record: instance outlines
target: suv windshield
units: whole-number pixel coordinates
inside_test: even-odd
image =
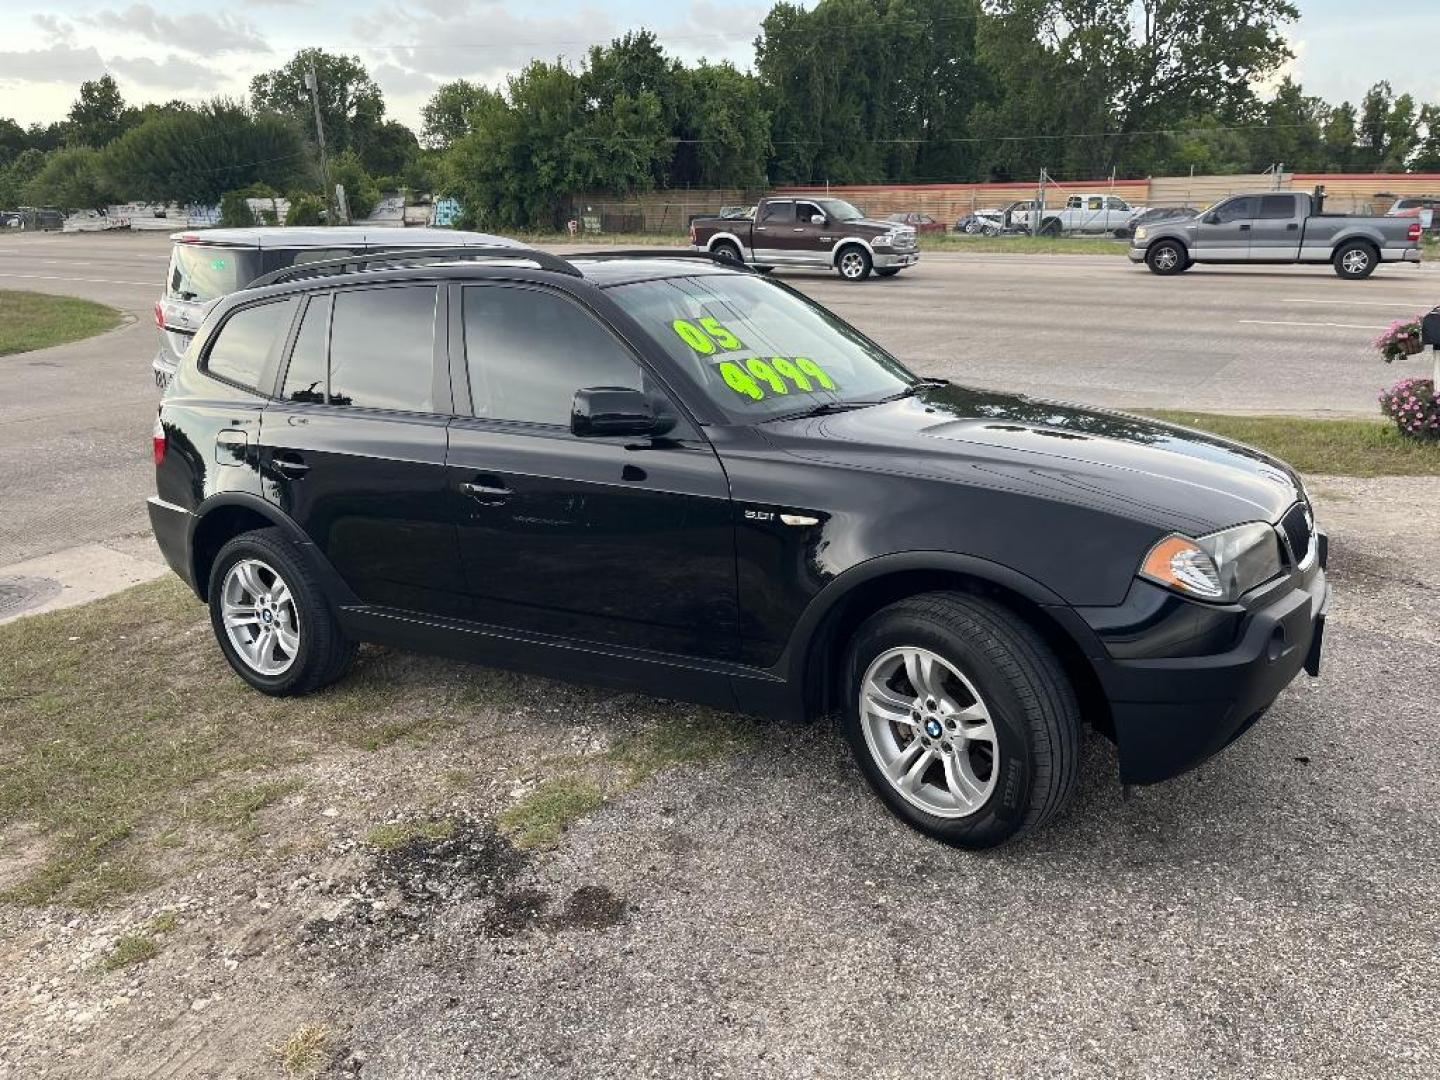
[[[831,219],[842,222],[862,219],[865,214],[844,200],[830,198],[815,200]]]
[[[252,249],[215,247],[191,244],[176,244],[173,248],[167,287],[168,295],[175,300],[205,302],[237,291],[260,275],[260,253]]]
[[[609,294],[655,338],[729,417],[750,421],[803,411],[828,402],[866,403],[901,393],[917,381],[899,362],[832,315],[779,286],[752,276],[723,274],[647,281],[612,288]]]

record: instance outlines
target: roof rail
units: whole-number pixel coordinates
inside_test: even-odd
[[[764,273],[767,268],[763,268],[730,259],[709,251],[696,251],[688,247],[672,249],[643,248],[639,249],[608,249],[579,253],[571,253],[566,257],[571,259],[586,258],[600,259],[609,258],[687,258],[707,261],[738,270],[747,270]]]
[[[247,290],[295,280],[341,274],[378,264],[409,264],[417,262],[451,262],[468,259],[492,259],[521,260],[535,263],[539,268],[572,276],[582,276],[566,259],[528,247],[476,246],[455,246],[451,247],[405,249],[360,253],[339,258],[297,264],[262,276],[249,283]]]

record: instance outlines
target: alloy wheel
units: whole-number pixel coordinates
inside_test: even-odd
[[[926,813],[943,818],[962,818],[981,810],[993,792],[999,769],[999,747],[990,711],[970,680],[941,655],[922,647],[907,646],[886,650],[869,665],[861,682],[859,713],[867,747],[889,783],[904,799]]]
[[[300,647],[300,624],[297,607],[291,590],[277,571],[263,560],[248,558],[238,561],[228,570],[222,583],[221,612],[225,632],[233,649],[249,668],[261,675],[276,676],[284,674],[294,663]]]
[[[1362,249],[1357,248],[1346,252],[1342,257],[1342,265],[1345,271],[1350,274],[1362,274],[1368,266],[1370,261],[1368,253]]]
[[[1155,257],[1155,263],[1157,267],[1162,270],[1169,270],[1174,268],[1178,262],[1178,255],[1173,247],[1167,246],[1157,251]]]
[[[864,271],[864,257],[857,252],[851,251],[842,255],[840,261],[840,269],[843,276],[852,279],[858,278]]]

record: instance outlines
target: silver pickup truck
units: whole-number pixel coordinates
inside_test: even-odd
[[[1314,192],[1272,192],[1232,195],[1194,217],[1138,227],[1131,238],[1130,261],[1143,262],[1156,274],[1178,274],[1196,263],[1331,263],[1339,277],[1353,279],[1367,278],[1381,261],[1420,262],[1420,227],[1418,221],[1392,217],[1325,214],[1323,188]]]

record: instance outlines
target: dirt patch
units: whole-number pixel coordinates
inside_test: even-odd
[[[497,897],[493,907],[481,921],[482,931],[489,937],[511,937],[534,930],[552,933],[565,930],[599,931],[618,925],[628,918],[631,906],[605,886],[589,884],[578,887],[568,896],[558,911],[549,911],[553,896],[543,890],[532,888],[516,888]]]

